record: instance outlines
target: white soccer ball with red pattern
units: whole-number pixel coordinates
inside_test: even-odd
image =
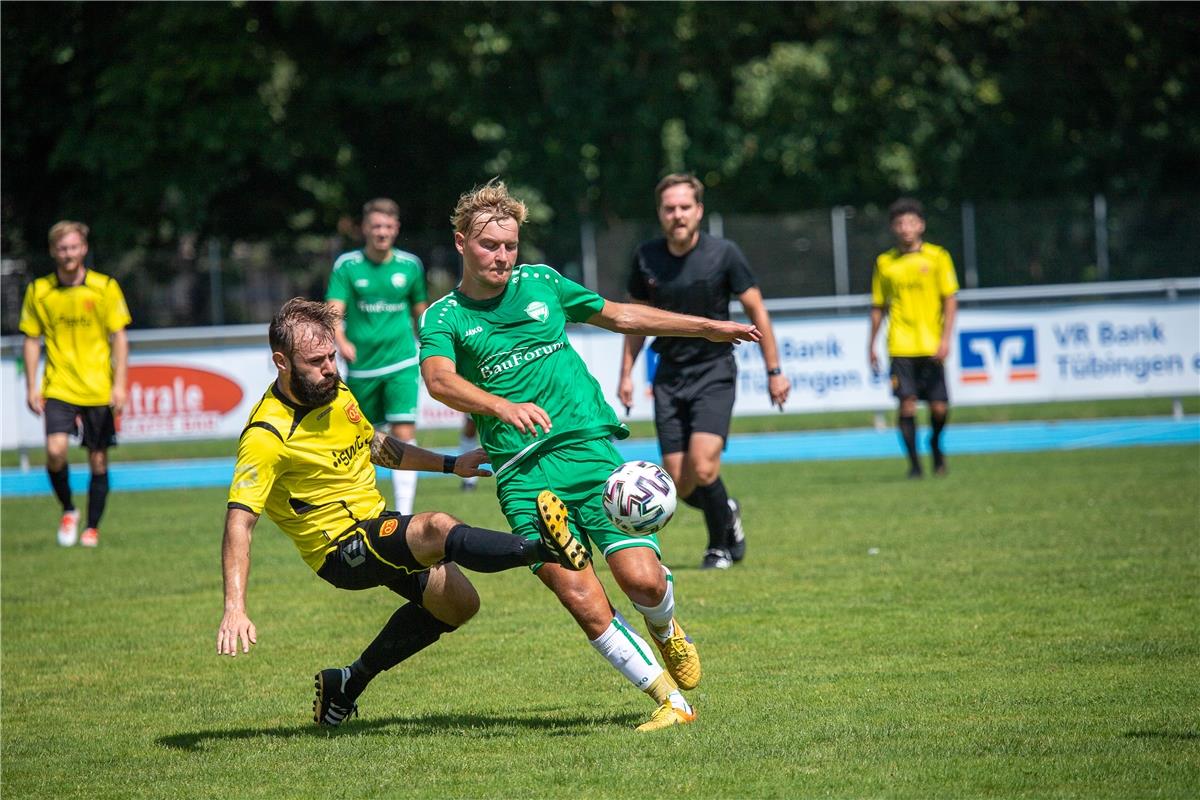
[[[603,502],[604,510],[612,523],[619,529],[630,534],[644,534],[655,533],[665,527],[675,513],[677,501],[676,488],[669,474],[659,465],[645,461],[631,461],[623,464],[612,473],[605,483]]]

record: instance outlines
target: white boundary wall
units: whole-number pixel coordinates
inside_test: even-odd
[[[947,376],[952,404],[969,405],[1135,397],[1182,397],[1200,394],[1200,300],[1193,296],[1171,301],[1140,301],[960,310]],[[175,348],[167,343],[172,331],[154,331],[155,350],[139,346],[138,332],[131,333],[130,405],[121,422],[121,441],[238,437],[252,407],[274,377],[263,326],[187,330]],[[863,313],[774,321],[784,372],[794,385],[787,411],[886,410],[894,405],[886,376],[871,375],[866,356],[869,324]],[[24,381],[13,358],[6,357],[0,366],[0,447],[41,446],[43,426],[24,404]],[[587,362],[619,415],[625,415],[614,397],[622,343],[620,335],[582,325],[570,333],[573,345]],[[761,355],[756,345],[737,347],[739,370],[736,415],[771,413]],[[458,426],[462,415],[431,400],[422,386],[419,428]],[[648,419],[652,415],[644,354],[635,369],[635,405],[629,419]],[[882,359],[886,355],[885,330],[875,344]]]

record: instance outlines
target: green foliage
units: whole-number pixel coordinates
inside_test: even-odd
[[[900,459],[731,467],[724,477],[743,502],[749,541],[747,562],[721,575],[695,569],[704,538],[700,515],[685,507],[660,538],[676,578],[680,613],[704,660],[705,682],[691,695],[701,714],[698,724],[646,737],[631,731],[652,706],[599,659],[549,592],[524,570],[473,577],[483,606],[473,622],[379,678],[362,698],[362,716],[331,732],[310,723],[311,673],[353,659],[398,604],[388,591],[339,592],[321,583],[267,521],[256,532],[248,601],[260,640],[250,655],[218,659],[214,639],[221,612],[219,554],[224,492],[114,493],[98,550],[60,549],[54,542],[55,511],[49,497],[2,501],[4,794],[25,798],[392,797],[778,797],[1195,797],[1200,790],[1197,592],[1200,452],[1187,446],[957,457],[946,480],[906,481]],[[504,524],[487,491],[462,496],[453,480],[433,477],[419,484],[419,502],[487,526]],[[636,612],[622,599],[617,606],[641,629]]]
[[[721,209],[779,212],[842,203],[880,203],[904,191],[944,198],[1004,199],[1072,193],[1149,194],[1191,188],[1187,178],[1200,168],[1197,38],[1200,21],[1187,4],[843,3],[151,3],[99,3],[5,4],[3,33],[3,237],[7,252],[39,251],[50,220],[69,215],[92,221],[101,252],[207,236],[293,241],[307,233],[329,233],[368,196],[395,195],[410,229],[439,230],[460,191],[497,173],[539,197],[540,218],[551,224],[531,237],[560,264],[575,256],[579,217],[644,217],[657,176],[670,169],[692,168],[713,187]]]

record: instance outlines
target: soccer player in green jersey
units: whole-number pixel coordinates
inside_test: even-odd
[[[463,278],[457,289],[430,305],[421,323],[421,368],[432,397],[472,415],[496,473],[497,497],[514,533],[531,537],[538,535],[538,519],[558,530],[573,528],[581,540],[604,556],[619,586],[646,620],[652,637],[667,664],[665,673],[644,641],[613,608],[593,570],[570,572],[554,564],[543,564],[535,572],[579,623],[593,647],[632,683],[654,699],[659,708],[638,730],[653,730],[694,721],[696,713],[679,690],[694,688],[702,677],[697,648],[676,619],[672,574],[663,564],[656,535],[626,535],[615,528],[605,516],[601,501],[605,479],[623,461],[609,437],[625,438],[630,434],[605,400],[601,388],[567,338],[566,324],[584,322],[624,334],[693,336],[718,341],[758,341],[761,333],[752,325],[680,315],[645,306],[610,302],[544,265],[518,265],[519,230],[526,217],[525,205],[510,195],[502,182],[494,181],[461,196],[453,217],[455,246],[463,257]]]
[[[347,363],[346,382],[361,404],[362,411],[373,424],[390,426],[391,434],[405,443],[415,443],[419,372],[414,326],[428,304],[423,264],[417,256],[394,247],[400,226],[398,205],[388,198],[376,198],[364,204],[362,225],[365,247],[341,255],[335,262],[325,300],[342,314],[343,324],[337,331],[337,348]],[[399,469],[392,474],[395,509],[404,514],[412,514],[418,473]]]
[[[314,722],[335,727],[356,710],[358,697],[372,679],[464,624],[478,610],[479,596],[452,561],[475,571],[490,572],[551,561],[568,570],[582,570],[590,560],[582,544],[563,527],[542,525],[538,540],[467,526],[448,514],[432,511],[410,516],[388,511],[375,483],[375,465],[393,469],[451,472],[463,477],[491,474],[478,468],[487,456],[479,449],[453,458],[423,450],[376,431],[360,411],[355,397],[339,379],[335,357],[336,312],[328,305],[296,298],[285,304],[271,322],[268,336],[278,376],[254,408],[241,435],[226,516],[222,554],[225,611],[217,635],[217,653],[234,656],[256,642],[256,628],[247,614],[246,598],[252,530],[264,509],[319,577],[339,589],[358,590],[384,586],[409,601],[394,613],[375,639],[349,667],[323,669],[315,675]]]
[[[99,524],[109,493],[107,450],[116,444],[116,417],[121,414],[127,395],[128,344],[125,329],[131,320],[124,296],[115,278],[86,268],[88,226],[82,223],[66,220],[56,223],[49,231],[50,252],[56,263],[56,272],[31,282],[24,297],[19,326],[26,337],[23,346],[28,406],[33,413],[44,417],[48,476],[63,510],[57,535],[59,545],[95,547],[99,542]],[[88,453],[90,473],[86,527],[78,536],[79,513],[73,503],[68,474],[68,436],[78,433]],[[44,338],[47,363],[40,384],[36,376]]]

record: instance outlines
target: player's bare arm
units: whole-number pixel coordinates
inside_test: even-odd
[[[868,358],[870,366],[873,372],[878,374],[879,370],[879,362],[875,348],[875,341],[882,324],[886,312],[886,308],[881,306],[872,306],[870,313],[870,331],[868,341]]]
[[[129,349],[128,338],[124,328],[111,333],[111,346],[113,362],[113,382],[111,394],[111,406],[115,415],[121,415],[125,407],[128,395],[128,359]]]
[[[790,392],[790,379],[782,373],[778,349],[769,315],[762,297],[761,290],[757,287],[752,287],[739,295],[739,299],[747,316],[751,322],[762,334],[760,345],[768,378],[768,391],[772,402],[781,412]]]
[[[627,334],[624,338],[617,393],[618,399],[625,408],[627,416],[634,405],[632,371],[638,355],[644,347],[645,336],[636,334]],[[631,304],[647,305],[641,301],[630,300]]]
[[[941,340],[935,358],[939,361],[945,361],[951,350],[951,344],[953,333],[953,328],[957,312],[957,295],[950,295],[943,298],[943,328]]]
[[[679,314],[640,304],[607,301],[601,310],[588,319],[589,324],[623,334],[680,336],[705,339],[716,342],[759,342],[763,336],[755,325],[711,319],[695,316]]]
[[[373,464],[390,469],[400,469],[417,471],[444,472],[448,456],[405,443],[394,437],[381,431],[376,431],[370,446],[370,459]],[[486,477],[492,474],[489,469],[480,469],[480,465],[487,462],[488,457],[485,451],[478,448],[453,458],[453,473],[461,477]]]
[[[422,377],[432,398],[454,409],[468,413],[492,416],[514,427],[521,432],[537,436],[540,432],[549,432],[552,426],[551,421],[545,410],[533,403],[515,403],[479,388],[457,374],[454,362],[443,356],[432,356],[423,361],[421,367]]]
[[[241,508],[229,508],[227,511],[222,549],[222,566],[224,581],[224,613],[217,635],[217,655],[237,656],[239,642],[243,653],[248,653],[251,645],[256,643],[256,629],[246,612],[246,592],[249,572],[252,532],[259,516]]]
[[[41,355],[41,340],[33,337],[26,337],[23,344],[23,357],[25,368],[27,399],[27,405],[34,414],[39,416],[43,413],[45,403],[37,377],[38,367]]]
[[[356,358],[356,349],[346,336],[345,332],[344,319],[346,311],[346,304],[340,300],[327,300],[328,305],[337,311],[340,320],[334,330],[335,343],[341,356],[349,363],[353,363]]]

